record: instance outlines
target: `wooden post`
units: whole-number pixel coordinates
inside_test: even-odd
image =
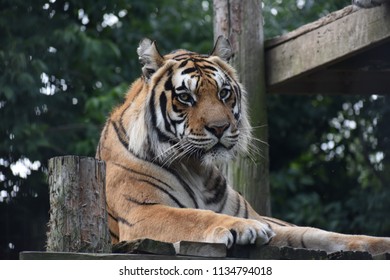
[[[109,253],[111,250],[111,243],[108,228],[105,195],[105,162],[92,158],[73,156],[51,158],[48,163],[49,175],[50,201],[50,210],[49,231],[47,235],[47,251],[63,252]]]
[[[263,215],[271,215],[269,181],[269,163],[268,136],[264,66],[264,47],[263,24],[261,9],[261,0],[213,0],[214,12],[214,38],[216,39],[219,35],[223,35],[230,40],[234,53],[232,64],[238,72],[240,80],[248,92],[248,98],[250,106],[250,115],[252,126],[254,127],[253,136],[261,141],[253,141],[259,152],[257,155],[252,153],[251,158],[242,156],[226,167],[228,180],[237,190],[241,192],[248,201],[257,212]]]

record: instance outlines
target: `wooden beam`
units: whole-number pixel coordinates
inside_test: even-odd
[[[266,42],[265,59],[267,76],[266,81],[269,93],[276,93],[349,94],[381,94],[390,93],[390,79],[388,79],[390,72],[390,57],[389,53],[390,41],[390,4],[371,9],[357,9],[351,6],[335,12],[315,22],[304,26],[292,32]]]
[[[262,13],[260,0],[249,1],[235,0],[213,0],[214,14],[214,38],[223,35],[230,40],[234,54],[231,63],[237,71],[240,80],[248,93],[248,98],[250,118],[252,126],[256,128],[253,131],[253,137],[261,141],[253,141],[252,152],[251,156],[241,156],[229,164],[224,166],[228,181],[234,188],[240,192],[256,211],[260,214],[269,216],[271,212],[269,180],[269,151],[267,143],[268,139],[267,114],[265,82],[264,65],[264,45]]]

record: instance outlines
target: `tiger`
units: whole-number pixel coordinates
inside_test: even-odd
[[[173,243],[183,241],[222,243],[230,248],[235,244],[267,244],[280,247],[286,246],[329,251],[366,251],[372,254],[378,254],[390,251],[390,238],[359,235],[349,235],[327,231],[311,227],[300,227],[278,219],[259,215],[238,191],[234,190],[218,167],[219,163],[234,159],[237,155],[246,153],[253,137],[248,112],[247,92],[238,80],[236,70],[228,63],[233,54],[229,40],[220,36],[209,54],[201,54],[182,49],[161,56],[155,41],[145,39],[141,41],[137,50],[141,67],[141,76],[132,83],[122,104],[114,109],[104,125],[96,152],[96,158],[106,162],[106,204],[109,228],[112,244],[144,238]]]

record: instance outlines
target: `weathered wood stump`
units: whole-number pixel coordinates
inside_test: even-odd
[[[59,157],[51,158],[48,163],[50,196],[50,210],[49,231],[47,234],[47,251],[60,252],[77,252],[100,253],[109,253],[111,250],[111,243],[108,229],[105,196],[105,162],[92,158],[73,156]]]

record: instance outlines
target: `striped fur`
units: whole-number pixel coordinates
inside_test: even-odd
[[[112,112],[102,132],[96,156],[107,163],[106,179],[107,205],[110,231],[113,243],[145,237],[169,242],[184,240],[225,243],[230,247],[233,243],[244,244],[253,243],[257,239],[274,245],[321,249],[329,251],[344,250],[367,250],[373,253],[390,251],[390,239],[364,236],[349,236],[306,227],[298,227],[276,219],[258,215],[241,195],[231,188],[214,163],[231,159],[238,153],[245,153],[251,138],[249,121],[247,115],[246,92],[237,80],[236,72],[227,62],[231,54],[230,43],[221,37],[210,55],[203,55],[183,50],[179,50],[164,56],[160,55],[154,42],[144,39],[138,49],[143,75],[132,84],[123,103]]]

